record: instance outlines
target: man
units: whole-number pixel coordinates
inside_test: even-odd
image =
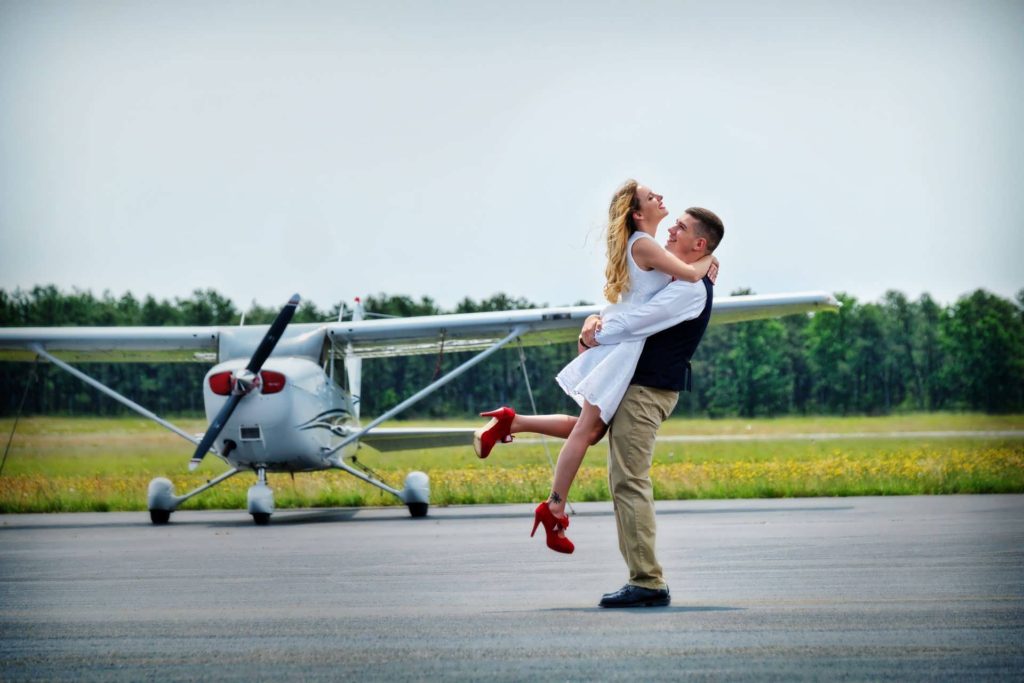
[[[580,340],[586,345],[617,343],[633,339],[647,338],[630,385],[609,426],[609,487],[612,494],[620,549],[629,570],[629,581],[621,589],[603,596],[599,604],[603,607],[664,606],[670,604],[670,593],[655,555],[655,514],[650,470],[657,430],[675,407],[680,390],[690,388],[690,360],[707,327],[712,307],[713,284],[707,278],[697,283],[673,281],[642,306],[618,315],[604,325],[598,316],[590,316],[584,325]],[[724,234],[723,222],[708,209],[689,208],[670,228],[665,249],[690,264],[715,251]]]

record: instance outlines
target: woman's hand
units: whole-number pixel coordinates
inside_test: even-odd
[[[712,263],[708,271],[707,276],[712,283],[715,284],[719,270],[719,262],[716,257],[712,257]]]
[[[596,334],[601,328],[602,322],[599,316],[593,315],[588,317],[585,321],[578,339],[578,353],[583,353],[584,351],[597,345]]]

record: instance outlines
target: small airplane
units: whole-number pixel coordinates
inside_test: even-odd
[[[471,445],[473,428],[383,428],[379,426],[509,344],[534,345],[574,340],[585,317],[600,312],[599,306],[574,306],[369,320],[358,298],[350,321],[288,325],[300,301],[295,294],[269,326],[0,328],[0,361],[48,361],[190,442],[195,448],[188,468],[193,471],[210,451],[228,464],[229,469],[193,490],[177,496],[170,480],[160,477],[149,482],[147,502],[152,524],[166,524],[181,503],[242,472],[254,472],[256,480],[247,493],[247,509],[256,525],[267,525],[274,510],[273,492],[267,484],[267,472],[289,473],[339,469],[400,499],[414,518],[427,515],[430,491],[426,473],[409,472],[401,489],[392,488],[367,470],[360,469],[354,455],[360,443],[380,451]],[[190,434],[74,367],[76,362],[213,362],[203,381],[204,406],[209,426],[202,436]],[[478,353],[365,425],[359,424],[362,359],[430,353],[473,351]],[[840,308],[836,299],[826,292],[716,297],[710,324],[716,325]],[[339,359],[344,371],[335,372]]]

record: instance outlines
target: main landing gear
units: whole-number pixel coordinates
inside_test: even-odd
[[[406,477],[402,491],[398,492],[398,497],[407,505],[411,517],[416,518],[426,517],[429,505],[429,478],[424,472],[412,472]]]
[[[167,510],[150,509],[150,515],[152,524],[157,525],[163,525],[169,522],[171,511]]]
[[[176,510],[183,502],[241,472],[240,468],[233,468],[193,490],[181,496],[175,495],[171,481],[163,477],[154,479],[149,483],[147,498],[147,504],[150,514],[151,522],[155,525],[162,525],[168,523],[172,512]]]

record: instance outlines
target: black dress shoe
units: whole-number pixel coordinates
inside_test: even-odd
[[[671,600],[668,588],[660,589],[653,589],[627,584],[617,591],[602,596],[599,606],[609,608],[622,608],[668,606]]]

